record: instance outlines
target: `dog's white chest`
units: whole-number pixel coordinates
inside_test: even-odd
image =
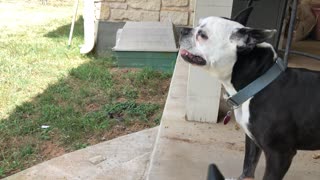
[[[243,129],[248,136],[252,139],[254,139],[253,135],[252,134],[249,130],[248,128],[249,124],[249,120],[250,116],[249,108],[250,100],[252,99],[249,99],[249,100],[242,104],[241,107],[238,108],[234,110],[235,116],[235,118],[237,122]]]

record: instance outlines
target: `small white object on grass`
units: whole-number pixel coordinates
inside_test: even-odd
[[[50,127],[51,126],[46,125],[42,125],[41,127],[42,129],[46,129]]]

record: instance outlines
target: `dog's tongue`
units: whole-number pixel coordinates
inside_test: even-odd
[[[201,65],[206,65],[206,62],[202,57],[194,55],[188,51],[184,49],[181,49],[180,51],[180,55],[181,55],[183,59],[192,64]]]
[[[190,58],[188,59],[193,59],[197,56],[195,56],[191,53],[188,51],[184,49],[183,48],[180,52],[181,56],[184,56]]]
[[[187,51],[188,50],[183,49],[179,51],[181,52],[179,53],[183,56],[187,56],[192,54]]]

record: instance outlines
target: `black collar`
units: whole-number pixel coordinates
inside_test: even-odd
[[[236,109],[237,108],[242,104],[259,92],[276,79],[281,73],[285,71],[287,67],[285,63],[282,59],[278,57],[275,62],[273,66],[264,74],[255,80],[232,96],[228,98],[227,99],[227,103],[232,109]]]

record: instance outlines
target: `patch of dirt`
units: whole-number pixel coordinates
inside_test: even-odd
[[[87,142],[91,145],[94,145],[104,141],[106,141],[122,136],[133,133],[149,128],[153,127],[154,126],[141,122],[137,121],[133,121],[130,125],[116,125],[102,134],[102,135],[90,137]]]
[[[110,68],[110,72],[113,73],[124,73],[133,72],[137,72],[141,69],[135,68],[120,68],[114,67],[116,68]]]
[[[138,102],[155,101],[157,100],[164,101],[166,100],[166,96],[163,96],[168,92],[170,85],[171,79],[165,79],[167,80],[162,80],[158,87],[158,88],[154,94],[152,92],[152,96],[150,96],[150,92],[146,89],[143,89],[141,92],[140,98],[136,101]]]
[[[139,103],[152,102],[164,103],[166,99],[166,96],[165,96],[168,92],[170,86],[171,78],[166,79],[156,80],[155,79],[154,86],[150,87],[149,88],[147,84],[144,88],[137,88],[139,95],[137,99],[134,100]],[[110,72],[113,76],[113,80],[116,82],[114,86],[114,88],[119,89],[119,91],[121,91],[124,84],[128,85],[130,87],[135,88],[135,85],[136,86],[132,80],[132,79],[126,77],[124,74],[133,73],[137,73],[135,72],[141,71],[141,69],[133,68],[112,68],[111,67]],[[125,98],[121,97],[117,99],[117,101],[122,102]]]
[[[90,103],[92,104],[88,104],[85,108],[86,112],[91,112],[98,111],[101,107],[101,105],[96,103]]]
[[[150,128],[150,125],[140,122],[136,121],[138,122],[133,122],[132,124],[128,126],[120,125],[116,125],[111,129],[106,132],[102,137],[102,139],[106,140],[110,140],[115,138],[121,136],[136,132],[140,131],[147,128]]]
[[[41,150],[40,151],[42,156],[46,158],[47,159],[49,159],[60,156],[66,153],[65,149],[56,144],[51,141],[45,141],[40,147]]]
[[[139,71],[141,69],[133,68],[110,68],[109,71],[113,76],[113,79],[117,82],[130,83],[130,80],[127,78],[123,78],[123,75],[126,74],[131,73],[135,73]]]

